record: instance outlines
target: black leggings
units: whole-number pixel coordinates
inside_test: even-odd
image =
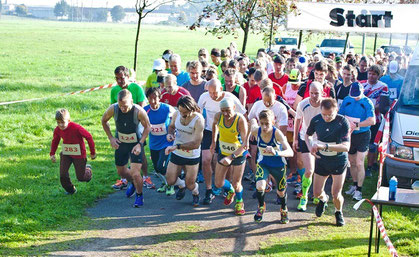
[[[164,148],[160,150],[150,150],[151,157],[155,171],[165,176],[168,163],[168,156],[170,155],[165,155],[165,148]]]

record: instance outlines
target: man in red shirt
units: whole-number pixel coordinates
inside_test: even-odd
[[[283,96],[282,91],[283,86],[288,82],[288,75],[284,73],[284,70],[285,60],[282,56],[278,55],[274,57],[274,70],[276,71],[268,75],[268,79],[269,77],[273,82],[276,95]]]
[[[76,172],[77,179],[82,182],[88,182],[91,180],[92,176],[91,166],[87,164],[85,142],[84,144],[83,137],[87,140],[90,150],[90,155],[92,160],[96,158],[95,145],[91,134],[81,126],[70,121],[70,115],[67,109],[62,109],[57,111],[55,116],[58,126],[54,129],[53,138],[51,145],[50,158],[52,162],[56,162],[55,154],[61,138],[63,139],[62,150],[60,153],[60,181],[62,186],[68,194],[73,194],[77,192],[75,187],[70,180],[69,171],[71,164],[73,164]]]
[[[244,83],[243,86],[245,88],[247,97],[246,102],[246,106],[247,110],[250,110],[253,104],[256,100],[257,98],[261,98],[261,91],[254,77],[256,70],[255,68],[250,68],[248,74],[248,82]]]
[[[161,95],[161,100],[159,101],[170,105],[176,108],[178,100],[185,95],[189,95],[190,97],[190,93],[185,88],[177,86],[177,81],[176,77],[172,74],[168,74],[168,75],[164,77],[164,88]]]

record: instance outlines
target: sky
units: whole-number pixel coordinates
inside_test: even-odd
[[[68,4],[72,5],[70,4],[81,6],[83,2],[83,6],[90,7],[106,7],[106,6],[110,8],[116,5],[120,5],[124,7],[125,8],[132,8],[135,6],[136,0],[66,0]],[[8,0],[6,1],[10,4],[24,4],[28,6],[55,6],[55,4],[60,0]],[[6,0],[2,0],[3,4]]]

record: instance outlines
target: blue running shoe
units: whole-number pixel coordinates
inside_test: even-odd
[[[135,208],[137,208],[141,206],[143,206],[144,202],[143,204],[143,195],[139,196],[141,195],[136,194],[134,205]]]
[[[135,193],[136,189],[133,183],[132,182],[128,188],[127,187],[126,193],[126,197],[130,198],[128,197],[130,197]]]
[[[196,181],[198,183],[203,183],[204,181],[204,179],[203,174],[201,170],[199,170]]]
[[[215,196],[217,196],[221,194],[221,188],[216,188],[213,184],[212,186],[212,191]]]
[[[298,178],[298,175],[296,174],[292,174],[294,175],[290,175],[292,176],[287,178],[287,183],[292,184],[290,183],[297,182]]]

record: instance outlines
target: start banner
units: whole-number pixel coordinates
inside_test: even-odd
[[[297,10],[297,15],[291,12],[288,16],[287,29],[302,30],[348,32],[375,33],[419,33],[418,25],[419,23],[419,4],[364,4],[360,3],[352,4],[316,3],[302,2],[296,2]]]

